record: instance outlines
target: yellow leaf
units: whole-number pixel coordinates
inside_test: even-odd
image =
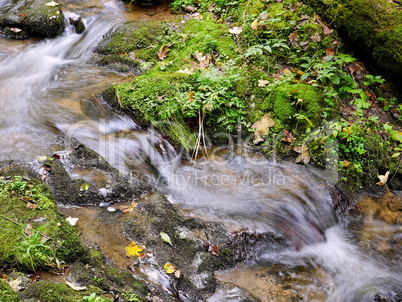
[[[143,251],[143,247],[137,245],[135,241],[133,241],[125,248],[126,252],[126,255],[129,256],[140,256],[142,251]]]
[[[250,24],[252,25],[250,25],[253,30],[257,30],[258,28],[258,19],[256,19]]]
[[[177,268],[174,264],[170,263],[166,263],[164,266],[165,272],[169,274],[170,274],[174,273],[177,269]]]
[[[389,175],[390,172],[388,171],[384,174],[386,175],[378,175],[378,177],[380,180],[380,182],[376,183],[377,185],[381,186],[385,184],[386,184],[386,183],[388,179]]]
[[[345,160],[342,162],[342,163],[344,167],[348,167],[350,164],[350,162]]]

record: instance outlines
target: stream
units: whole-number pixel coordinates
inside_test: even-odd
[[[110,165],[127,175],[135,168],[150,179],[153,186],[169,200],[183,215],[221,223],[232,233],[246,230],[258,234],[271,234],[282,239],[277,242],[268,244],[264,241],[257,243],[253,257],[230,270],[217,272],[216,277],[223,284],[231,284],[231,290],[218,291],[207,301],[240,301],[242,297],[233,288],[245,289],[258,301],[326,301],[333,302],[356,301],[402,301],[402,228],[375,220],[363,220],[354,216],[340,217],[334,212],[329,189],[319,172],[310,167],[266,159],[240,150],[236,152],[223,152],[210,159],[202,158],[196,162],[181,163],[174,149],[156,132],[143,130],[129,117],[117,114],[95,102],[92,97],[117,82],[129,82],[131,78],[92,64],[89,60],[97,44],[109,30],[126,21],[167,20],[173,17],[164,9],[160,10],[156,7],[137,8],[110,1],[93,0],[78,4],[66,2],[63,7],[64,14],[78,14],[83,17],[86,29],[81,35],[75,33],[73,27],[67,27],[63,35],[55,39],[16,41],[0,37],[0,104],[2,111],[0,118],[0,160],[33,161],[41,156],[63,151],[59,143],[60,136],[73,137],[106,159]],[[123,236],[111,236],[110,229],[103,226],[128,220],[130,215],[115,220],[106,207],[62,207],[66,214],[86,221],[77,227],[87,243],[102,242],[104,253],[124,268],[128,263],[114,249],[123,249],[130,242]]]

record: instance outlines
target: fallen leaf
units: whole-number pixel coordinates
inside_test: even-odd
[[[142,251],[143,251],[143,247],[137,245],[135,241],[132,241],[125,249],[127,257],[128,256],[140,256]]]
[[[229,29],[229,33],[233,34],[234,35],[239,35],[241,34],[243,30],[242,27],[234,27]]]
[[[171,245],[172,247],[172,243],[170,238],[169,235],[164,232],[160,232],[160,236],[164,242],[165,242]]]
[[[344,167],[348,167],[351,163],[351,162],[344,160],[343,160],[342,164]]]
[[[288,39],[290,43],[295,42],[299,40],[299,36],[297,31],[293,31],[293,32],[289,34]]]
[[[378,177],[380,180],[380,182],[375,183],[380,186],[385,185],[388,179],[389,175],[390,172],[388,171],[384,174],[386,175],[378,175]]]
[[[253,30],[257,30],[258,28],[258,19],[255,19],[250,25],[250,26]]]
[[[27,208],[32,209],[37,209],[38,208],[37,204],[31,202],[27,202]]]
[[[269,16],[268,12],[267,11],[263,11],[265,12],[261,13],[260,18],[260,20],[267,20]]]
[[[289,131],[285,129],[283,129],[283,132],[285,136],[285,138],[281,139],[284,141],[288,143],[292,143],[296,140],[295,139],[293,135],[292,132]]]
[[[179,270],[177,270],[174,274],[176,278],[180,278],[181,274],[181,271]]]
[[[87,191],[90,187],[91,186],[87,183],[83,183],[80,188],[80,191]]]
[[[336,51],[332,48],[328,48],[327,50],[326,48],[325,55],[327,56],[331,56],[332,54],[332,56],[336,54]]]
[[[157,55],[160,60],[164,60],[168,55],[169,50],[168,46],[164,45],[162,45],[158,51]]]
[[[24,229],[25,234],[29,236],[32,235],[32,226],[31,224],[27,224],[25,230]]]
[[[220,249],[218,245],[213,245],[211,248],[212,255],[213,254],[217,256],[221,255],[220,254]]]
[[[66,218],[66,220],[69,224],[70,222],[70,225],[75,226],[79,218],[74,218],[69,216],[69,217]]]
[[[85,290],[88,288],[85,286],[80,286],[68,281],[65,281],[66,286],[67,285],[71,288],[76,291],[80,291]]]
[[[46,6],[51,7],[58,6],[58,4],[52,0],[51,2],[46,3]]]
[[[265,87],[268,83],[269,85],[269,81],[267,80],[261,79],[259,80],[258,81],[258,86],[261,87]]]
[[[201,14],[197,12],[192,14],[191,13],[191,18],[195,20],[202,20],[203,18]]]
[[[256,144],[260,142],[264,141],[263,135],[267,135],[269,132],[269,128],[273,127],[275,124],[274,120],[270,117],[270,113],[268,113],[263,116],[260,121],[258,121],[251,126],[252,129],[254,129],[254,133],[255,137],[253,142]]]
[[[166,263],[164,266],[165,271],[167,274],[171,274],[175,272],[177,269],[177,268],[174,264],[170,263]]]
[[[121,205],[118,207],[118,211],[119,210],[124,214],[126,214],[131,212],[135,209],[134,208],[133,206]]]
[[[318,32],[317,32],[312,36],[311,35],[310,39],[315,42],[320,42],[322,39]]]
[[[10,28],[10,30],[16,33],[18,33],[22,31],[22,29],[14,27]]]
[[[306,165],[309,163],[310,159],[309,150],[308,152],[308,148],[304,143],[302,146],[298,146],[293,149],[295,152],[299,153],[298,157],[296,158],[295,163],[298,163],[302,161]]]
[[[12,289],[17,292],[18,291],[20,291],[22,287],[21,288],[22,281],[22,277],[20,276],[14,280],[9,281],[7,282]]]
[[[324,25],[323,26],[323,33],[324,35],[328,35],[332,34],[334,30],[329,28],[328,26]]]

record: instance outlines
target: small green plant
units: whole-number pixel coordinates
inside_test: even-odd
[[[133,293],[130,291],[123,290],[122,295],[122,296],[124,300],[124,301],[133,302],[139,302],[141,301],[135,293]]]
[[[50,246],[45,244],[45,242],[50,239],[45,237],[38,232],[34,231],[29,235],[27,235],[25,230],[23,234],[23,239],[19,247],[21,253],[18,254],[20,258],[19,261],[32,271],[36,271],[37,267],[52,267],[60,270],[60,263],[57,259],[55,255],[55,250]]]
[[[89,296],[84,296],[81,301],[84,302],[106,302],[111,301],[107,299],[97,295],[96,293],[93,293]]]

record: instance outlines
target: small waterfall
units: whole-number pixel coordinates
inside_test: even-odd
[[[298,249],[304,246],[325,240],[325,230],[335,224],[336,220],[331,206],[332,201],[322,182],[314,178],[312,174],[306,178],[306,167],[290,163],[278,163],[255,157],[246,157],[236,156],[231,158],[202,162],[194,165],[184,166],[167,176],[168,184],[167,190],[172,202],[180,204],[206,219],[223,221],[238,228],[248,229],[253,232],[281,234],[293,246]]]

